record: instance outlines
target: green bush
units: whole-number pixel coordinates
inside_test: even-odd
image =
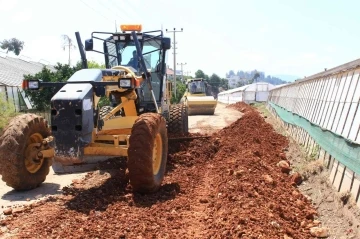
[[[171,101],[171,104],[175,104],[179,103],[184,94],[186,90],[186,86],[185,84],[178,81],[177,82],[177,90],[176,95],[175,97],[174,87],[173,89]]]
[[[65,82],[77,71],[81,69],[79,66],[74,67],[68,66],[70,65],[62,64],[58,63],[58,64],[54,66],[55,70],[54,72],[45,67],[39,72],[34,75],[24,75],[24,78],[28,80],[31,79],[40,79],[44,82]],[[42,111],[49,110],[51,98],[53,97],[60,88],[61,87],[48,87],[37,91],[25,90],[25,94],[30,97],[34,109],[38,111]]]

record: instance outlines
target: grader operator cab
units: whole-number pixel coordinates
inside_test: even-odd
[[[216,99],[213,97],[209,91],[208,86],[205,81],[201,78],[197,78],[193,79],[188,79],[186,84],[187,88],[181,100],[188,108],[188,115],[212,115],[214,114],[217,103]]]
[[[43,82],[39,79],[23,81],[23,89],[40,90],[45,87],[58,87],[57,93],[51,98],[51,123],[49,128],[45,118],[32,114],[23,114],[13,119],[0,137],[0,172],[4,181],[16,190],[28,190],[36,187],[44,181],[51,165],[56,173],[65,173],[77,171],[88,171],[94,169],[99,161],[114,157],[127,157],[130,183],[134,191],[151,192],[158,189],[163,179],[166,167],[168,148],[168,133],[179,133],[186,134],[188,130],[188,119],[186,105],[170,105],[171,90],[165,76],[167,50],[171,47],[169,38],[163,37],[162,31],[141,32],[141,25],[122,25],[120,33],[93,32],[91,38],[85,42],[85,52],[78,32],[75,32],[82,60],[83,69],[76,72],[64,83]],[[106,69],[87,69],[86,51],[92,51],[104,54]],[[100,97],[109,97],[112,105],[98,108]],[[95,39],[102,44],[102,51],[93,49]]]

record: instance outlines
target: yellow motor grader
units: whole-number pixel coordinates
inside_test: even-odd
[[[78,32],[75,33],[81,56],[83,68],[75,73],[65,82],[44,82],[39,79],[23,80],[23,88],[29,90],[40,90],[45,87],[58,87],[56,93],[51,100],[51,121],[49,126],[44,118],[34,114],[23,114],[14,118],[5,129],[0,138],[0,174],[7,185],[17,190],[27,190],[37,187],[45,180],[51,165],[56,173],[68,173],[78,171],[86,171],[94,169],[99,161],[114,157],[127,157],[130,183],[134,191],[143,192],[152,192],[158,189],[162,182],[166,168],[168,149],[168,133],[188,134],[188,118],[186,106],[182,104],[170,105],[171,85],[166,79],[166,53],[171,47],[171,39],[163,36],[163,31],[142,32],[142,25],[121,25],[121,32],[112,33],[106,32],[93,32],[90,39],[86,40],[84,47]],[[106,69],[88,69],[85,50],[104,54]],[[101,97],[108,97],[111,105],[100,108],[98,104]],[[94,50],[94,41],[101,41],[102,50]]]

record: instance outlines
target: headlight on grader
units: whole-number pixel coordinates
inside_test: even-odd
[[[120,78],[119,81],[119,88],[132,88],[132,79],[130,78]]]
[[[33,90],[38,90],[40,87],[40,80],[23,80],[22,87],[25,91],[26,89]]]

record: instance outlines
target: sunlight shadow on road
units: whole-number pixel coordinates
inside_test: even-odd
[[[19,191],[11,190],[6,193],[2,195],[1,199],[4,200],[12,202],[22,202],[26,201],[35,200],[43,197],[49,195],[54,195],[61,194],[60,185],[55,183],[45,183],[47,182],[43,183],[38,187],[32,190],[24,191]]]

